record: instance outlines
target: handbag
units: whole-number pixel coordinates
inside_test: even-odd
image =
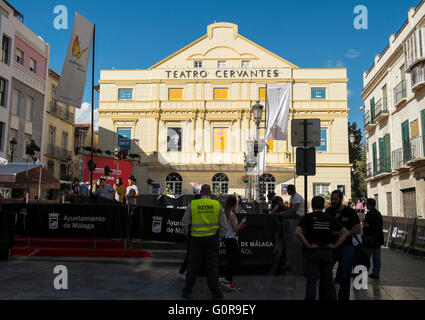
[[[361,243],[355,234],[354,236],[359,244],[360,248],[360,265],[362,265],[366,267],[368,271],[370,268],[370,259],[368,253],[364,250],[362,242]],[[363,238],[363,243],[364,241],[364,236]]]

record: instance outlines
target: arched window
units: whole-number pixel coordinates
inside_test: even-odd
[[[166,188],[170,189],[175,195],[181,195],[182,193],[182,182],[183,180],[181,176],[177,173],[172,173],[168,175],[166,179]]]
[[[218,173],[213,177],[212,181],[213,193],[218,194],[228,194],[229,188],[229,179],[226,174],[222,173]]]
[[[260,190],[261,198],[262,200],[266,200],[268,193],[273,192],[275,192],[276,186],[276,180],[274,176],[270,174],[265,174],[261,176],[260,176],[259,180],[260,184]]]

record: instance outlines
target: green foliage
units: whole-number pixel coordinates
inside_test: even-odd
[[[363,138],[361,130],[357,129],[357,125],[354,121],[354,123],[349,123],[348,135],[354,134],[356,138],[353,146],[349,143],[349,155],[350,163],[353,164],[353,169],[351,175],[351,189],[352,191],[351,198],[353,201],[357,199],[362,199],[367,197],[367,185],[365,180],[366,170],[366,152],[365,145],[362,141]]]

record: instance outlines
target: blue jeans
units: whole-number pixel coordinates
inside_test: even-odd
[[[333,254],[334,262],[334,266],[338,261],[338,267],[335,281],[340,283],[340,288],[338,294],[338,300],[349,300],[350,298],[351,275],[354,261],[354,247],[351,245],[342,245],[342,246],[334,250]]]
[[[373,248],[364,248],[363,247],[364,251],[368,254],[369,260],[373,254],[373,268],[372,275],[378,277],[379,277],[381,268],[381,247],[377,247]]]

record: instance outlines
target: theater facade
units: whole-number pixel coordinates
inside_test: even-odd
[[[256,136],[256,126],[251,107],[258,101],[264,105],[266,86],[272,84],[292,84],[292,93],[290,119],[305,118],[321,118],[321,144],[317,151],[317,175],[309,178],[309,195],[326,194],[336,188],[344,189],[347,200],[351,195],[350,178],[351,168],[348,151],[347,69],[303,69],[280,57],[239,34],[237,25],[230,23],[215,23],[207,27],[207,34],[146,70],[102,70],[100,81],[99,120],[99,149],[112,150],[118,146],[140,155],[140,163],[134,162],[133,172],[143,193],[164,192],[168,186],[175,194],[192,194],[194,185],[208,183],[221,192],[246,195],[248,185],[243,177],[246,172],[247,141]],[[304,193],[304,178],[295,175],[295,151],[289,138],[285,141],[269,141],[265,171],[262,177],[263,194],[272,191],[282,195],[287,184],[296,184],[298,193]],[[260,126],[264,128],[265,113]],[[265,135],[262,128],[260,135]]]

